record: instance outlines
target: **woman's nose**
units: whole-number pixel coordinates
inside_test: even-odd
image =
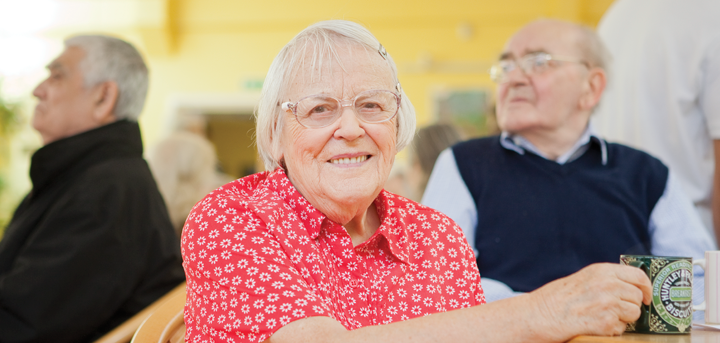
[[[339,125],[337,129],[334,134],[335,138],[341,139],[345,139],[351,141],[356,139],[360,137],[365,133],[362,122],[360,122],[352,106],[343,106],[341,109],[341,116],[339,121]]]

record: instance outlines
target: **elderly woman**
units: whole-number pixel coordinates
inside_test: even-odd
[[[472,342],[564,341],[579,334],[618,334],[640,314],[639,304],[650,299],[650,282],[639,269],[616,265],[595,265],[530,293],[486,305],[474,257],[460,229],[443,214],[382,190],[396,153],[410,142],[415,124],[413,107],[401,88],[393,60],[376,38],[360,25],[345,21],[326,21],[309,26],[284,47],[270,67],[257,113],[257,144],[268,171],[249,176],[220,187],[196,205],[187,220],[182,239],[182,249],[188,282],[185,314],[187,342]]]

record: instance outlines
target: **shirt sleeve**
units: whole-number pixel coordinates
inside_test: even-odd
[[[651,254],[659,256],[686,256],[695,259],[704,259],[704,251],[717,250],[714,241],[704,226],[694,207],[681,188],[681,187],[671,170],[668,176],[666,188],[651,213],[648,230],[651,238]],[[704,299],[704,271],[699,267],[695,265],[693,283],[693,304],[701,304]]]
[[[482,278],[482,287],[484,292],[485,298],[487,302],[491,302],[508,298],[522,294],[525,294],[522,292],[516,292],[512,290],[509,286],[500,281],[494,279],[486,278]]]
[[[206,200],[195,207],[188,218],[182,240],[182,248],[187,279],[187,300],[185,310],[187,342],[220,340],[227,342],[262,342],[283,326],[293,321],[313,316],[332,316],[327,307],[304,280],[275,237],[268,230],[265,223],[245,205],[228,205],[225,199],[215,200]]]
[[[475,233],[478,215],[474,201],[470,193],[459,172],[455,158],[451,148],[447,148],[439,155],[430,177],[422,199],[422,204],[439,211],[445,214],[453,220],[462,230],[473,252],[477,252],[475,244]]]
[[[665,190],[655,206],[650,216],[649,231],[652,246],[651,251],[654,255],[669,256],[688,256],[696,259],[704,258],[704,251],[717,249],[709,233],[705,228],[700,218],[692,204],[683,191],[674,174],[670,171]]]

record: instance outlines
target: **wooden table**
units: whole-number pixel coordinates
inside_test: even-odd
[[[694,326],[690,335],[637,334],[635,333],[627,333],[620,336],[610,337],[578,336],[567,343],[627,343],[646,342],[669,343],[720,343],[720,331],[701,328]]]

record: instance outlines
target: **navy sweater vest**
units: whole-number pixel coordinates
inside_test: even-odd
[[[475,242],[478,251],[477,262],[481,276],[502,281],[516,291],[529,292],[549,282],[573,273],[590,264],[598,262],[618,262],[620,254],[650,254],[649,217],[666,186],[668,170],[659,160],[643,152],[618,144],[607,143],[607,164],[602,166],[601,145],[594,139],[589,149],[579,158],[563,165],[550,161],[526,151],[524,155],[501,147],[499,136],[461,142],[452,148],[460,173],[477,206],[478,220]]]

